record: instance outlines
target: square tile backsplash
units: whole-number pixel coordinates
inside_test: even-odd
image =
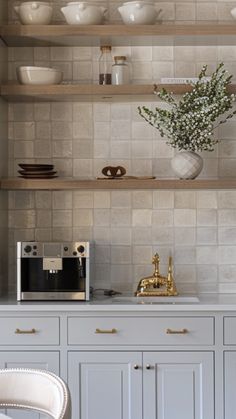
[[[156,251],[161,255],[161,273],[166,273],[169,253],[174,256],[175,278],[179,291],[188,293],[203,292],[236,292],[236,191],[104,191],[26,191],[9,192],[9,292],[16,293],[15,244],[17,240],[55,241],[90,240],[95,241],[95,288],[113,288],[126,292],[134,291],[140,278],[152,274],[151,258]],[[125,167],[128,175],[153,176],[160,178],[174,178],[170,164],[174,151],[168,147],[157,131],[144,122],[138,114],[137,107],[144,104],[150,107],[161,106],[161,102],[110,102],[106,100],[98,102],[9,103],[9,176],[17,176],[18,163],[53,163],[61,177],[95,178],[101,175],[101,169],[107,165],[120,165]],[[166,38],[160,46],[117,46],[112,48],[112,55],[126,55],[129,63],[132,83],[138,84],[159,82],[161,77],[192,77],[197,75],[203,64],[208,64],[210,72],[214,69],[221,60],[236,80],[236,45],[177,45],[173,39]],[[62,70],[66,83],[98,83],[98,47],[25,47],[9,48],[8,72],[10,81],[16,80],[16,68],[20,65],[51,66]],[[207,19],[213,21],[232,21],[230,11],[234,3],[224,2],[187,2],[178,1],[157,3],[162,10],[160,16],[164,24],[193,22]],[[213,153],[203,153],[204,168],[200,178],[236,177],[236,118],[232,118],[215,133],[221,141]],[[109,9],[109,21],[120,21],[117,10],[118,2],[101,1]],[[54,1],[54,22],[62,23],[63,19],[59,10],[65,1]],[[12,6],[20,2],[9,0],[9,23],[18,21]]]

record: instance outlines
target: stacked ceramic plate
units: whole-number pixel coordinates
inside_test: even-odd
[[[54,169],[54,165],[48,164],[19,164],[20,170],[17,172],[21,175],[18,177],[29,179],[49,179],[57,177],[57,173]]]

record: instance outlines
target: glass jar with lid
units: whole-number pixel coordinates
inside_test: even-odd
[[[111,75],[112,61],[111,50],[111,46],[107,45],[105,45],[100,47],[101,53],[99,60],[99,84],[102,85],[110,85],[111,83],[112,76]]]
[[[114,85],[129,84],[130,82],[130,76],[129,67],[127,63],[126,62],[126,56],[114,56],[115,63],[112,66],[112,84]]]

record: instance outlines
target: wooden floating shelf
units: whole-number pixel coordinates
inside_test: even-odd
[[[132,179],[126,180],[122,179],[108,180],[110,179],[100,180],[89,180],[67,179],[60,178],[56,179],[37,179],[1,178],[1,189],[4,190],[94,190],[101,189],[99,190],[110,189],[108,190],[119,189],[133,190],[140,189],[138,190],[147,189],[151,190],[160,189],[172,190],[185,189],[192,189],[196,190],[205,189],[236,189],[236,179],[199,179],[193,180],[157,179],[144,180],[142,179]]]
[[[101,40],[108,40],[116,42],[115,38],[123,39],[124,44],[133,44],[129,39],[138,37],[136,45],[142,43],[142,37],[149,37],[155,45],[155,37],[168,36],[213,36],[224,35],[229,36],[236,35],[236,24],[220,24],[207,22],[203,24],[194,23],[185,25],[179,24],[173,24],[139,25],[110,24],[106,25],[55,25],[22,25],[18,24],[10,25],[2,25],[0,28],[0,36],[8,46],[45,45],[99,45]]]
[[[1,96],[6,100],[14,102],[45,101],[81,101],[96,100],[118,101],[124,99],[138,101],[140,96],[144,99],[146,97],[149,101],[151,96],[153,96],[154,85],[121,85],[117,86],[113,85],[108,85],[104,86],[100,85],[60,85],[1,85]],[[177,94],[183,94],[192,90],[192,86],[185,84],[160,84],[156,86],[158,90],[164,88],[168,91]],[[228,93],[236,93],[236,85],[233,84],[228,87]]]

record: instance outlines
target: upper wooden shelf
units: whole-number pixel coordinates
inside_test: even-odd
[[[136,190],[149,189],[153,190],[158,189],[168,189],[172,190],[185,189],[236,189],[236,179],[197,179],[193,180],[157,179],[144,180],[142,179],[120,179],[111,180],[107,179],[103,180],[89,180],[67,179],[60,178],[54,179],[38,179],[30,180],[32,179],[9,178],[2,178],[0,182],[2,190],[80,190],[92,190],[117,189]]]
[[[200,37],[202,43],[203,37],[212,36],[229,36],[236,35],[236,24],[221,24],[205,22],[204,24],[193,23],[184,25],[180,24],[173,24],[139,25],[110,24],[106,25],[39,25],[22,25],[18,24],[10,25],[2,25],[0,28],[0,36],[8,46],[26,46],[63,45],[99,45],[107,41],[113,45],[154,45],[159,43],[162,36],[189,37]]]
[[[6,100],[14,102],[47,101],[88,101],[97,100],[117,101],[126,99],[130,101],[133,100],[138,101],[141,96],[143,101],[145,99],[150,100],[153,95],[154,85],[118,85],[108,85],[104,86],[95,84],[87,85],[80,84],[76,85],[70,84],[66,85],[18,85],[11,84],[7,85],[2,85],[0,89],[2,97]],[[158,90],[164,88],[168,91],[177,94],[182,94],[192,90],[192,86],[185,84],[160,84],[156,86]],[[236,85],[233,84],[228,87],[228,93],[236,93]]]

